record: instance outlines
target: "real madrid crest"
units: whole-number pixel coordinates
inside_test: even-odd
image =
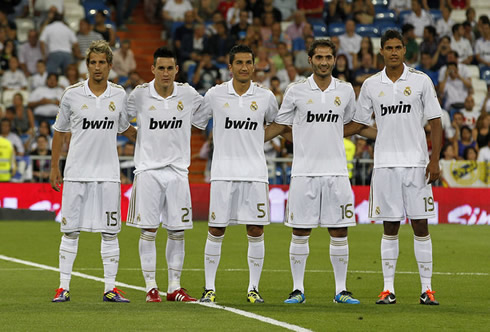
[[[211,215],[211,219],[214,220],[216,219],[216,216],[214,212],[212,212]]]
[[[407,86],[404,91],[404,95],[407,96],[411,95],[411,91],[410,87]]]
[[[178,101],[177,108],[178,111],[183,111],[184,107],[183,103],[181,102],[183,101]]]
[[[375,210],[376,214],[379,215],[381,213],[380,208],[378,205]]]
[[[334,103],[336,106],[340,106],[341,104],[341,102],[340,97],[336,96],[334,102]]]
[[[253,111],[257,111],[258,107],[257,103],[254,101],[253,100],[250,106],[250,109]]]
[[[65,217],[63,217],[62,220],[62,225],[64,225],[64,227],[67,223],[67,221]]]
[[[111,112],[112,110],[112,112],[116,110],[116,106],[114,102],[112,101],[111,101],[108,107]]]

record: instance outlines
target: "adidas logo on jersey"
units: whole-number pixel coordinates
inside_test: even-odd
[[[256,130],[258,126],[258,123],[250,120],[250,118],[248,118],[244,121],[240,120],[232,120],[231,121],[229,117],[226,117],[225,124],[225,129],[239,129],[252,130]]]
[[[339,116],[338,114],[333,114],[333,110],[329,110],[328,113],[321,113],[315,114],[308,110],[306,122],[310,123],[313,122],[335,122],[335,124],[338,120]]]
[[[114,121],[109,121],[107,116],[106,118],[105,116],[104,120],[95,120],[91,121],[85,118],[83,118],[82,127],[82,129],[113,129],[114,125]]]
[[[411,105],[407,104],[403,104],[403,103],[404,102],[400,101],[399,105],[393,105],[385,106],[381,103],[381,116],[383,116],[387,114],[406,113],[410,113],[411,109]]]
[[[166,120],[158,121],[153,118],[150,118],[150,122],[149,127],[150,130],[161,129],[177,129],[182,127],[183,121],[181,120],[177,120],[177,118],[173,116],[172,120]]]

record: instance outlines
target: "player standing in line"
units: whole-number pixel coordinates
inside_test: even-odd
[[[335,65],[336,55],[336,46],[329,40],[316,40],[311,44],[308,54],[313,73],[310,77],[289,86],[278,114],[273,124],[266,129],[265,139],[267,140],[287,131],[291,124],[294,144],[292,175],[285,221],[285,225],[293,228],[290,250],[290,263],[294,287],[285,303],[305,303],[304,286],[304,273],[309,250],[308,242],[313,227],[327,227],[330,235],[330,258],[334,271],[336,291],[333,302],[355,304],[359,303],[346,288],[346,279],[349,253],[347,237],[348,227],[356,225],[354,213],[354,199],[348,175],[343,138],[344,124],[350,123],[355,111],[355,94],[351,84],[332,77],[332,71]],[[377,132],[371,128],[362,132],[374,139]]]
[[[215,302],[215,279],[221,253],[221,247],[226,227],[232,224],[246,224],[248,243],[249,282],[247,300],[253,303],[264,303],[263,299],[260,295],[258,289],[265,254],[263,227],[269,223],[268,175],[264,152],[264,123],[272,122],[277,114],[278,106],[275,98],[271,91],[251,81],[254,70],[254,55],[251,49],[244,45],[236,45],[230,50],[228,67],[233,76],[231,80],[212,88],[206,93],[202,107],[193,123],[196,127],[204,129],[212,116],[213,128],[214,150],[212,160],[209,223],[209,232],[205,247],[205,290],[200,302]]]
[[[73,264],[77,254],[79,231],[100,232],[102,236],[101,252],[104,268],[105,289],[102,301],[117,302],[129,302],[115,286],[119,257],[119,245],[117,235],[121,228],[120,215],[120,171],[117,150],[117,134],[121,133],[132,140],[136,140],[136,130],[127,122],[125,90],[120,86],[107,81],[112,64],[112,52],[107,42],[100,40],[92,43],[87,51],[86,62],[89,75],[89,79],[67,88],[61,100],[59,114],[53,127],[55,131],[53,136],[50,182],[53,189],[59,191],[62,180],[59,168],[59,160],[62,143],[67,135],[71,133],[70,146],[64,172],[64,182],[61,212],[61,230],[64,234],[61,241],[59,258],[60,272],[60,285],[52,302],[65,302],[70,300],[69,286]]]
[[[130,118],[137,117],[138,131],[135,153],[135,176],[129,208],[127,225],[141,228],[139,251],[143,274],[146,284],[147,302],[161,302],[156,281],[156,253],[155,240],[162,215],[162,227],[167,229],[166,257],[168,269],[168,278],[167,301],[197,301],[186,293],[185,289],[180,287],[180,281],[185,252],[184,230],[193,228],[192,219],[191,199],[188,178],[188,167],[190,163],[190,150],[191,126],[193,115],[200,107],[203,97],[187,84],[174,82],[179,69],[174,52],[162,47],[153,52],[154,61],[151,68],[155,78],[150,82],[137,86],[128,98],[128,114]]]
[[[422,285],[421,304],[438,305],[431,287],[432,269],[432,246],[427,219],[436,216],[431,184],[440,177],[439,158],[442,138],[441,117],[441,108],[433,85],[428,75],[404,65],[404,57],[406,50],[402,37],[396,30],[388,30],[381,39],[381,53],[385,62],[385,69],[369,78],[363,83],[351,129],[345,130],[351,134],[369,122],[374,111],[378,132],[374,153],[374,168],[371,184],[369,217],[375,220],[383,220],[384,232],[381,243],[382,268],[384,279],[384,289],[379,296],[378,304],[396,304],[394,284],[395,270],[399,251],[398,234],[400,223],[406,216],[410,219],[414,234],[414,250]],[[431,127],[432,154],[429,161],[428,150],[423,125],[427,119]]]

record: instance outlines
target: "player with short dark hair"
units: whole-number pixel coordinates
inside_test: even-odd
[[[213,132],[214,148],[212,161],[209,219],[209,231],[205,249],[205,289],[200,302],[215,302],[215,279],[221,253],[221,247],[226,227],[232,224],[241,224],[246,225],[248,241],[248,261],[250,277],[247,296],[248,301],[254,303],[264,303],[258,289],[265,253],[263,227],[270,223],[268,192],[268,173],[264,153],[264,123],[272,122],[276,116],[278,107],[276,99],[270,90],[251,81],[254,70],[254,55],[251,49],[244,45],[236,45],[229,51],[230,63],[228,67],[234,77],[229,81],[211,88],[205,95],[202,110],[192,124],[204,130],[210,118],[213,118]]]
[[[151,68],[154,78],[151,82],[139,85],[133,90],[128,98],[128,114],[130,119],[137,117],[138,131],[135,153],[135,176],[128,214],[127,225],[140,228],[139,252],[143,274],[146,284],[146,302],[161,302],[156,281],[156,251],[155,240],[159,225],[167,229],[166,256],[168,271],[167,301],[181,301],[186,302],[195,301],[180,284],[185,253],[184,230],[193,228],[191,200],[188,178],[188,169],[190,162],[191,125],[194,114],[200,107],[203,97],[187,84],[174,82],[179,69],[174,53],[163,46],[154,52],[154,60]]]
[[[374,111],[378,132],[374,152],[374,168],[372,177],[369,210],[369,218],[383,221],[384,233],[381,243],[381,252],[384,281],[384,289],[379,296],[378,304],[396,304],[394,284],[395,270],[399,251],[398,236],[400,222],[406,218],[410,219],[414,234],[414,250],[422,285],[421,304],[432,305],[440,304],[434,298],[431,284],[432,270],[432,244],[427,219],[435,216],[435,208],[431,184],[440,177],[439,158],[442,140],[441,109],[433,83],[426,74],[403,65],[406,50],[402,37],[397,30],[389,30],[381,37],[381,51],[385,64],[384,70],[367,79],[362,86],[352,125],[345,131],[350,133],[370,123]],[[428,119],[431,129],[432,153],[429,160],[427,144],[423,124]]]
[[[62,145],[71,132],[70,146],[64,171],[64,181],[61,211],[61,230],[64,234],[61,241],[59,255],[60,285],[52,302],[65,302],[70,300],[70,281],[73,264],[77,254],[80,231],[100,232],[102,236],[101,252],[104,268],[105,289],[102,301],[117,302],[129,302],[115,286],[120,251],[117,235],[121,229],[120,214],[120,171],[117,150],[117,133],[123,134],[134,141],[137,131],[127,122],[126,105],[126,93],[122,87],[107,81],[112,64],[112,52],[107,42],[100,40],[92,43],[87,53],[87,65],[89,76],[87,80],[68,87],[61,99],[59,112],[54,127],[50,179],[51,187],[58,192],[62,181],[59,162]]]

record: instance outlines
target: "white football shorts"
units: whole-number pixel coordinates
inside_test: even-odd
[[[121,194],[119,182],[87,182],[65,181],[63,187],[61,214],[61,232],[68,233],[77,231],[96,232],[118,233],[121,228],[120,205]]]
[[[212,181],[210,193],[209,227],[226,227],[229,225],[241,224],[252,225],[266,225],[270,223],[270,217],[268,193],[268,184],[263,182],[233,181]]]
[[[425,167],[394,167],[392,168],[377,168],[373,170],[370,192],[369,209],[369,218],[375,220],[390,221],[395,222],[404,220],[407,216],[410,220],[426,219],[435,217],[435,208],[431,185],[428,185],[425,178]]]
[[[354,199],[352,190],[348,176],[324,176],[302,177],[292,177],[289,192],[284,224],[287,226],[295,228],[310,228],[323,227],[336,228],[354,226],[356,225],[354,209]]]
[[[159,168],[161,169],[147,170],[136,174],[133,184],[128,212],[127,225],[145,229],[157,229],[160,225],[164,228],[174,231],[190,229],[193,227],[192,220],[192,211],[191,198],[188,177],[175,171],[170,167]]]

